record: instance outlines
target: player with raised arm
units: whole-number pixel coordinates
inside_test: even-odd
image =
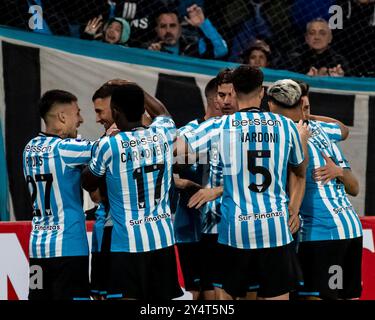
[[[109,205],[106,191],[105,178],[103,176],[100,191],[91,192],[92,201],[99,204],[95,214],[96,218],[93,230],[91,252],[92,250],[91,269],[91,290],[92,296],[96,299],[104,299],[107,293],[108,263],[108,255],[110,248],[110,238],[113,226],[109,211]],[[96,116],[96,122],[103,125],[105,132],[103,136],[112,136],[119,132],[113,119],[110,104],[112,94],[115,89],[123,84],[130,83],[126,80],[114,79],[103,84],[100,88],[96,90],[92,98],[94,109]],[[145,92],[145,105],[161,104],[162,103]],[[149,125],[151,122],[146,113],[142,117],[142,121],[143,125]]]
[[[334,156],[333,158],[329,158],[323,153],[324,160],[325,160],[327,164],[314,170],[314,177],[317,181],[321,181],[325,184],[331,180],[337,178],[344,184],[346,193],[353,196],[357,196],[359,191],[359,184],[358,180],[354,175],[350,167],[350,165],[342,151],[341,147],[337,143],[332,141],[332,145]],[[296,81],[300,85],[302,92],[302,98],[303,106],[302,104],[303,119],[307,121],[313,120],[330,123],[337,123],[341,130],[344,141],[349,136],[349,129],[341,122],[333,118],[324,116],[312,115],[310,112],[309,86],[306,82]]]
[[[148,113],[155,120],[148,128],[142,125],[141,119],[145,110],[143,90],[137,84],[127,82],[114,90],[111,99],[111,107],[113,118],[120,132],[114,136],[102,138],[89,166],[84,172],[82,178],[82,185],[89,192],[97,189],[101,179],[105,174],[113,228],[111,236],[110,271],[107,298],[128,299],[171,299],[180,296],[182,292],[178,282],[173,230],[169,202],[169,190],[171,185],[173,157],[173,143],[176,133],[176,128],[166,109],[158,105],[146,106]]]
[[[220,224],[218,241],[222,244],[222,263],[224,267],[223,289],[233,298],[244,297],[257,286],[259,299],[289,299],[289,293],[296,285],[294,270],[290,266],[290,261],[295,253],[290,245],[293,239],[288,226],[289,213],[288,208],[289,201],[286,191],[287,169],[289,164],[299,178],[297,190],[303,194],[305,182],[305,168],[303,149],[296,125],[290,120],[282,116],[260,111],[260,106],[264,91],[263,86],[263,75],[262,70],[248,66],[241,66],[233,71],[233,85],[240,110],[233,114],[209,120],[203,123],[195,130],[184,135],[192,152],[204,152],[211,149],[212,144],[217,144],[223,165],[224,181],[223,199],[221,206],[222,219]]]
[[[85,217],[82,205],[80,182],[82,167],[91,160],[92,142],[77,140],[77,129],[83,121],[77,102],[77,98],[71,93],[60,90],[46,91],[39,103],[40,114],[46,125],[46,130],[28,142],[24,150],[23,157],[24,173],[31,197],[33,208],[32,230],[30,240],[30,267],[39,266],[43,273],[43,289],[30,287],[29,300],[56,300],[89,299],[89,251],[85,223]]]
[[[358,298],[361,292],[362,227],[358,217],[346,194],[343,183],[338,179],[330,179],[330,174],[326,177],[327,167],[330,162],[328,158],[335,162],[340,156],[335,148],[335,143],[347,137],[347,129],[342,123],[330,118],[331,123],[314,120],[322,117],[310,116],[308,122],[311,134],[308,140],[309,164],[307,169],[306,192],[300,209],[301,225],[299,237],[298,255],[302,268],[304,283],[297,293],[302,297],[309,299],[345,299]],[[294,121],[299,121],[304,118],[306,114],[305,109],[309,107],[307,99],[302,105],[292,106],[285,103],[285,95],[302,89],[294,80],[279,80],[268,89],[270,110],[288,117]],[[342,289],[331,284],[332,268],[340,268],[342,276]],[[308,90],[303,95],[307,97]],[[350,181],[348,187],[352,188]]]

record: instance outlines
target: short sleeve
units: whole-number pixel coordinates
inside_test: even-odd
[[[342,134],[340,126],[336,123],[328,123],[319,121],[319,124],[323,130],[327,135],[329,139],[333,142],[343,141],[342,140]]]
[[[211,144],[213,140],[218,141],[220,134],[220,130],[219,130],[221,123],[221,118],[213,118],[199,124],[194,130],[188,131],[184,134],[184,136],[192,152],[200,153],[204,153],[208,152],[211,148]]]
[[[199,124],[197,120],[192,120],[194,121],[191,121],[184,126],[179,128],[177,131],[177,136],[180,137],[184,136],[187,132],[194,130],[199,126]]]
[[[66,165],[70,167],[76,167],[82,165],[86,165],[90,161],[91,157],[92,148],[94,144],[93,142],[87,140],[69,139],[65,139],[58,143],[58,148],[61,158]]]
[[[111,152],[110,143],[109,141],[110,137],[105,137],[100,140],[98,144],[91,160],[89,164],[89,168],[91,172],[95,175],[100,177],[104,175],[111,159]]]
[[[169,141],[172,142],[176,139],[177,131],[176,126],[172,118],[168,116],[157,116],[154,120],[150,126],[150,128],[154,128],[159,130],[162,129],[165,133],[167,136]]]
[[[298,131],[298,130],[295,124],[291,121],[289,122],[290,126],[291,150],[289,160],[290,165],[299,166],[304,160],[304,155],[302,145]]]

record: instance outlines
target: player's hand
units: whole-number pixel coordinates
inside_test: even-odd
[[[326,184],[333,179],[340,177],[343,177],[344,172],[343,171],[344,169],[336,165],[333,160],[326,155],[322,152],[322,156],[323,156],[326,162],[326,165],[318,168],[314,170],[313,175],[314,179],[317,181],[322,181],[323,184]]]
[[[188,207],[198,209],[203,206],[207,202],[215,200],[220,195],[216,192],[215,188],[203,188],[196,192],[190,199],[188,203]]]
[[[160,42],[151,43],[149,47],[148,46],[148,50],[155,51],[161,51],[163,45],[163,41],[158,41]]]
[[[300,136],[302,143],[307,144],[307,142],[311,135],[311,133],[308,127],[308,124],[303,122],[304,121],[300,120],[297,125],[298,132]]]
[[[112,127],[112,125],[106,132],[106,136],[114,136],[121,131],[116,127]]]
[[[84,32],[92,36],[96,39],[102,36],[101,32],[99,32],[100,28],[102,27],[103,23],[102,19],[103,19],[101,15],[89,21],[86,26]]]
[[[290,207],[289,208],[289,215],[288,226],[292,234],[296,233],[299,229],[300,225],[300,220],[299,215],[297,211]]]
[[[186,17],[187,16],[184,17],[188,24],[189,23],[191,26],[196,27],[200,27],[204,21],[205,19],[205,17],[202,8],[195,4],[187,8],[187,10],[188,16]]]

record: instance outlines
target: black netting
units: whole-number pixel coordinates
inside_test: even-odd
[[[167,5],[174,8],[182,16],[186,15],[186,8],[193,3],[203,6],[205,14],[225,39],[229,47],[229,54],[220,60],[247,62],[247,49],[255,39],[262,39],[268,44],[271,52],[269,58],[270,62],[269,67],[276,69],[284,69],[306,73],[306,69],[313,58],[308,52],[305,40],[306,23],[318,17],[328,20],[338,11],[330,12],[334,5],[340,6],[343,15],[337,17],[342,20],[342,29],[332,29],[333,39],[331,43],[329,60],[331,64],[342,64],[346,75],[361,76],[375,76],[375,0],[233,0],[146,0],[130,1],[120,0],[114,1],[100,0],[4,0],[0,4],[0,24],[29,30],[29,6],[42,3],[43,15],[51,33],[59,35],[81,36],[87,22],[102,13],[104,21],[112,16],[123,17],[131,23],[132,31],[128,46],[145,47],[155,36],[153,21],[154,15]],[[188,35],[194,34],[189,28],[185,28]],[[187,23],[182,19],[185,27]]]

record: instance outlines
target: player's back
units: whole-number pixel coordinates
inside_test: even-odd
[[[93,172],[97,170],[106,170],[106,179],[111,216],[113,223],[111,250],[118,252],[143,252],[168,247],[174,243],[171,220],[171,214],[169,202],[169,190],[171,186],[173,157],[173,140],[175,136],[175,127],[173,121],[169,118],[159,117],[149,128],[140,128],[136,130],[118,133],[116,136],[103,138],[99,145],[99,155],[90,167]]]
[[[88,247],[81,193],[80,184],[81,166],[88,163],[91,157],[91,143],[73,139],[63,139],[53,135],[39,134],[26,145],[23,155],[23,161],[24,173],[31,196],[33,211],[32,229],[30,243],[30,258],[45,258],[66,256],[88,255]]]
[[[243,248],[264,248],[284,245],[289,243],[292,239],[288,226],[288,197],[286,191],[287,172],[288,164],[299,165],[303,162],[303,153],[296,125],[289,119],[280,115],[267,112],[260,112],[255,108],[245,110],[223,118],[221,122],[220,153],[224,168],[224,191],[221,209],[223,217],[221,224],[222,229],[229,229],[225,232],[220,232],[220,242]]]

